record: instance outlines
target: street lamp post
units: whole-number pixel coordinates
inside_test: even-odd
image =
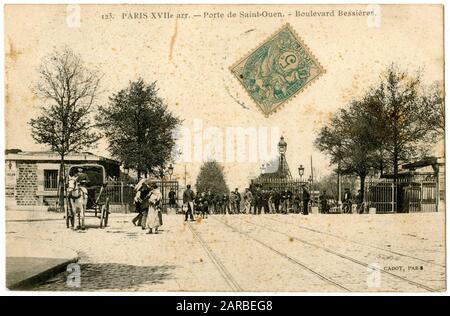
[[[284,166],[285,152],[286,154],[287,148],[287,144],[282,135],[278,144],[278,148],[280,156],[279,161],[280,167],[279,165],[279,170],[280,170],[282,175],[284,175],[285,170],[283,170]]]
[[[170,181],[171,181],[171,177],[173,174],[173,172],[174,168],[172,164],[170,164],[168,168],[169,180]]]
[[[302,182],[302,178],[304,174],[304,169],[303,165],[301,165],[298,167],[298,171],[300,178],[300,182]]]
[[[123,180],[121,175],[120,178],[120,186],[121,184],[120,191],[120,201],[122,205],[124,202],[124,180],[126,184],[127,182],[128,184],[128,180],[129,168],[127,165],[124,165],[123,168],[123,173],[125,176]]]
[[[283,136],[282,135],[278,144],[279,153],[282,155],[284,155],[285,154],[287,149],[287,145],[286,141],[285,141]]]
[[[163,166],[160,170],[161,186],[162,201],[161,202],[161,210],[164,211],[164,197],[165,199],[164,192],[164,169]]]
[[[302,178],[304,174],[304,169],[303,165],[300,165],[298,168],[298,173],[300,178],[299,189],[299,193],[302,189]]]
[[[302,192],[302,178],[304,174],[304,166],[301,164],[298,168],[298,173],[300,178],[299,187],[299,193]],[[303,206],[301,203],[300,207],[300,211],[303,212]]]
[[[162,202],[161,207],[163,211],[164,209],[165,192],[164,183],[164,177],[167,173],[169,176],[169,181],[171,181],[171,177],[173,174],[174,167],[171,163],[167,169],[166,170],[163,166],[160,170],[159,175],[161,179],[161,186]]]

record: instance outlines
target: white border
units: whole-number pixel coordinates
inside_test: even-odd
[[[0,239],[2,242],[0,249],[0,295],[13,296],[82,296],[86,295],[95,296],[122,296],[126,295],[135,296],[185,296],[190,295],[199,297],[206,296],[225,296],[236,297],[244,295],[251,296],[258,296],[259,299],[270,299],[270,297],[265,298],[264,296],[332,296],[337,295],[354,296],[358,295],[367,296],[449,296],[449,275],[448,264],[446,268],[447,286],[447,291],[438,293],[410,293],[370,292],[334,293],[310,292],[306,293],[300,292],[193,292],[91,292],[84,291],[80,292],[54,292],[10,291],[5,288],[5,227],[6,223],[5,218],[5,196],[4,189],[5,185],[4,164],[5,135],[4,122],[4,100],[0,109],[0,115],[3,127],[0,131],[1,156],[0,177],[1,180],[0,185],[1,189],[0,196],[0,222],[2,223],[0,231]],[[174,1],[136,1],[138,2],[120,0],[108,1],[65,0],[63,1],[53,0],[39,1],[39,4],[281,4],[274,1],[261,0],[257,1],[222,1],[206,0],[188,1],[184,0]],[[371,1],[351,0],[343,1],[329,0],[325,2],[305,1],[283,1],[283,4],[380,4],[444,4],[444,1],[440,2],[432,1],[433,2],[416,1],[412,0],[408,1],[398,0],[394,2],[386,1]],[[2,57],[0,63],[2,71],[0,78],[1,92],[1,99],[5,100],[5,88],[4,75],[5,68],[4,13],[4,5],[0,14],[0,31],[2,35],[1,50]],[[448,48],[447,29],[447,18],[450,14],[449,6],[444,6],[444,47],[445,57],[447,57]],[[22,1],[6,0],[3,4],[38,4],[33,1]],[[445,82],[449,82],[449,74],[444,64],[445,78]],[[449,224],[446,218],[446,236],[448,236]],[[450,190],[446,190],[446,201],[449,201]],[[446,188],[449,188],[450,180],[446,175]],[[446,255],[448,263],[448,243],[446,239]],[[446,128],[445,137],[447,141],[450,131]],[[449,166],[449,159],[446,157],[446,166]],[[446,141],[445,148],[447,151],[447,143]],[[448,110],[446,104],[446,114]]]

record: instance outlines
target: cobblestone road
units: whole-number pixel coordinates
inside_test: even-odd
[[[444,212],[421,214],[369,215],[262,215],[258,216],[246,215],[211,216],[207,220],[185,223],[182,217],[174,215],[164,217],[164,225],[160,234],[148,235],[130,223],[132,214],[111,214],[109,227],[102,229],[96,227],[98,220],[90,218],[87,224],[93,224],[86,232],[76,232],[65,228],[61,215],[56,214],[51,218],[30,221],[7,219],[7,243],[11,245],[16,237],[30,237],[74,249],[80,254],[81,282],[79,288],[66,286],[67,273],[62,273],[35,287],[39,291],[265,291],[273,292],[292,291],[334,292],[357,291],[398,291],[421,292],[445,290],[445,223]]]

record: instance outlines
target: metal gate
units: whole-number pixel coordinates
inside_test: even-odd
[[[365,195],[364,199],[367,207],[376,209],[376,213],[427,212],[434,212],[438,210],[438,206],[437,183],[432,181],[416,182],[399,182],[395,183],[391,181],[383,181],[379,182],[369,182],[366,184]]]
[[[370,208],[375,208],[377,213],[394,213],[397,208],[397,188],[396,184],[389,182],[380,182],[376,183],[370,182],[366,184],[366,188],[365,197],[366,205]]]
[[[117,183],[108,183],[104,189],[101,200],[107,197],[109,198],[110,204],[112,206],[125,206],[122,208],[133,211],[134,203],[134,198],[136,193],[134,189],[134,185],[119,182]],[[162,194],[163,198],[163,211],[169,203],[169,192],[173,190],[175,194],[176,201],[178,201],[179,195],[179,186],[178,181],[173,180],[171,181],[167,181],[155,180],[154,182],[157,184],[159,189]]]
[[[438,211],[438,203],[437,186],[436,182],[428,182],[414,183],[408,183],[408,186],[404,187],[405,205],[406,203],[409,212],[433,212]]]

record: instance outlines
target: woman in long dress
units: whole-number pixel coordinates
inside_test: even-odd
[[[135,188],[136,194],[134,199],[136,210],[138,214],[134,219],[133,217],[132,223],[136,226],[141,226],[145,231],[146,218],[148,210],[148,202],[143,200],[149,195],[150,191],[148,184],[144,181],[142,181],[146,179],[142,179],[136,186]]]
[[[147,218],[146,223],[146,228],[149,229],[148,234],[158,233],[158,229],[162,224],[160,219],[159,212],[160,204],[162,196],[160,191],[154,182],[151,187],[153,188],[149,194],[148,202],[149,200],[149,206]]]

